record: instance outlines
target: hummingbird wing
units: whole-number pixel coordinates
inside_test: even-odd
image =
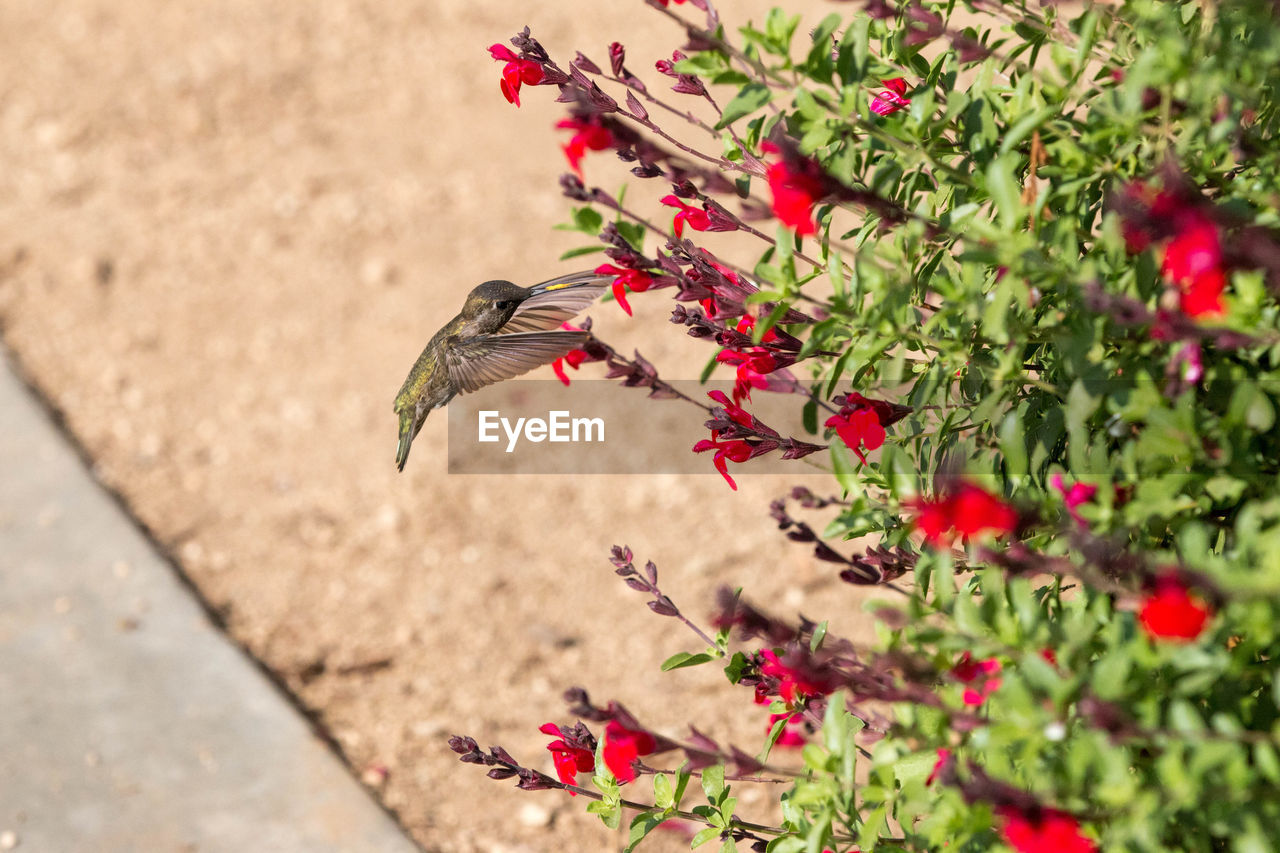
[[[571,274],[532,286],[529,290],[533,293],[521,303],[507,323],[499,330],[499,334],[504,334],[556,329],[580,313],[593,303],[612,281],[615,276],[586,271]]]
[[[444,364],[454,385],[463,393],[472,392],[482,387],[521,375],[535,368],[549,363],[585,343],[590,336],[588,332],[566,331],[542,331],[489,335],[456,340],[452,345],[444,347]]]

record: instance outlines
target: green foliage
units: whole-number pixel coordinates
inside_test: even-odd
[[[842,499],[822,535],[868,540],[912,558],[906,598],[876,605],[878,642],[867,659],[893,662],[889,723],[868,739],[866,723],[885,708],[861,708],[857,692],[774,703],[775,712],[823,711],[821,730],[801,753],[802,769],[778,799],[783,817],[768,851],[987,850],[997,843],[1014,790],[1076,821],[1101,850],[1271,850],[1280,824],[1280,372],[1280,144],[1280,37],[1275,4],[1258,0],[1212,3],[1129,0],[1118,5],[1040,6],[921,0],[889,17],[830,14],[813,28],[776,8],[758,25],[704,34],[708,48],[676,63],[676,71],[729,87],[716,127],[727,167],[766,157],[761,143],[780,134],[838,185],[814,210],[818,233],[807,240],[780,226],[752,270],[761,285],[748,307],[762,306],[754,342],[793,308],[815,315],[814,323],[785,327],[805,339],[797,366],[813,393],[802,405],[805,428],[819,436],[822,407],[843,390],[911,407],[866,462],[833,435],[829,462]],[[1196,319],[1167,257],[1167,232],[1136,246],[1119,197],[1190,191],[1226,245],[1224,313]],[[1003,541],[976,539],[963,549],[921,544],[910,523],[920,504],[958,476],[1017,509],[1021,520]],[[1211,619],[1183,643],[1154,637],[1136,615],[1167,574],[1195,590]],[[705,823],[692,845],[745,838],[721,765],[701,770],[704,799],[687,814]],[[664,774],[655,777],[655,805],[631,824],[631,847],[676,811],[690,775],[681,773],[675,792]],[[727,651],[723,633],[712,652],[673,654],[664,671],[724,659],[731,683],[760,674],[752,655]],[[597,779],[603,798],[588,807],[616,826],[621,809],[616,782]],[[905,80],[909,104],[881,115],[871,107],[897,77]],[[574,210],[570,230],[598,234],[604,219],[589,207]],[[768,198],[764,182],[744,168],[738,192]],[[616,228],[641,252],[644,228],[619,218]],[[825,622],[807,638],[814,656],[833,644]],[[767,761],[786,724],[778,720],[759,755]],[[1267,244],[1271,261],[1248,254],[1249,239]],[[984,674],[970,678],[961,667],[980,660]]]

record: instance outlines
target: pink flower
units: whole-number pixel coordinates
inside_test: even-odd
[[[522,60],[509,48],[501,44],[494,44],[487,49],[495,60],[505,62],[500,83],[500,88],[505,98],[518,107],[520,106],[519,93],[522,84],[536,85],[544,79],[544,73],[539,63],[532,60]]]
[[[907,89],[905,78],[882,79],[882,83],[886,88],[872,98],[871,109],[876,115],[886,116],[909,106],[911,101],[904,97]]]
[[[869,408],[856,408],[846,414],[842,412],[830,418],[825,422],[825,426],[835,429],[837,434],[856,455],[862,463],[866,464],[866,458],[859,445],[864,446],[868,451],[877,449],[883,445],[886,437],[886,431],[876,410]]]
[[[990,532],[998,536],[1010,534],[1017,528],[1017,513],[1011,506],[977,486],[967,482],[963,482],[943,497],[931,499],[917,498],[909,503],[917,510],[915,525],[924,535],[927,542],[935,547],[949,546],[957,533],[965,540],[980,534]]]
[[[555,738],[547,747],[552,754],[553,762],[559,778],[564,784],[575,785],[578,772],[589,772],[594,770],[594,757],[591,750],[578,746],[571,746],[562,737],[562,731],[553,723],[546,723],[538,730]],[[577,795],[572,790],[570,795]]]
[[[575,130],[574,134],[568,143],[562,147],[569,165],[578,176],[582,179],[581,161],[587,150],[601,151],[610,148],[614,143],[614,138],[609,129],[596,121],[578,118],[575,117],[558,122],[556,128]]]
[[[653,283],[652,277],[647,273],[641,270],[620,268],[607,263],[599,266],[593,271],[597,273],[617,276],[612,286],[612,292],[617,302],[629,316],[633,314],[625,295],[627,290],[637,293],[647,291]]]
[[[606,727],[603,757],[606,765],[619,783],[626,783],[635,779],[637,774],[634,765],[639,757],[653,753],[656,748],[656,740],[648,731],[628,729],[616,720],[610,720]]]
[[[673,219],[673,229],[677,237],[681,237],[685,224],[696,231],[706,231],[711,228],[710,216],[706,211],[690,206],[674,195],[667,195],[660,200],[661,204],[679,208]]]
[[[1139,614],[1139,621],[1152,638],[1179,641],[1190,641],[1196,639],[1203,630],[1211,615],[1210,607],[1193,596],[1181,580],[1175,574],[1169,573],[1157,579],[1155,589],[1145,600]]]
[[[1078,824],[1071,815],[1052,809],[1041,809],[1034,817],[1010,806],[1002,806],[996,810],[1001,820],[1000,833],[1003,839],[1019,853],[1096,853],[1098,847],[1093,842],[1081,835]]]
[[[1062,494],[1068,512],[1077,523],[1083,526],[1087,526],[1087,522],[1081,516],[1077,509],[1080,505],[1093,499],[1097,491],[1097,486],[1077,482],[1067,489],[1064,479],[1060,473],[1055,473],[1050,480],[1051,485]]]
[[[812,209],[817,200],[824,195],[823,183],[812,175],[794,169],[784,161],[769,165],[766,175],[773,198],[771,207],[776,217],[800,236],[816,234],[816,225],[812,215]]]

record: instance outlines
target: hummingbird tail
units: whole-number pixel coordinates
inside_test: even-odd
[[[407,417],[402,415],[400,421],[399,436],[396,453],[396,463],[398,471],[403,471],[413,441],[416,434],[414,427],[414,418],[411,411]]]

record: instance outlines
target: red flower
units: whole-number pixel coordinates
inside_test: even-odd
[[[785,161],[771,164],[767,171],[767,178],[773,198],[771,207],[776,217],[785,225],[793,229],[800,237],[816,233],[816,226],[812,214],[812,206],[824,194],[822,182],[812,175],[792,169]]]
[[[1180,296],[1180,309],[1190,317],[1210,316],[1221,315],[1225,310],[1222,297],[1226,284],[1225,274],[1219,269],[1212,269],[1198,275],[1182,285]]]
[[[785,713],[770,714],[766,732],[771,732],[774,725],[780,720],[786,719],[786,723],[775,743],[778,747],[795,748],[801,748],[806,745],[807,739],[803,730],[804,715],[799,713],[791,714]]]
[[[693,446],[692,452],[699,453],[714,449],[713,464],[733,490],[737,490],[736,483],[727,471],[727,461],[738,463],[744,462],[751,458],[753,449],[745,440],[737,439],[724,442],[719,441],[714,431],[711,439],[702,439]]]
[[[1068,512],[1077,523],[1083,526],[1087,526],[1087,522],[1081,517],[1077,509],[1078,506],[1093,499],[1097,491],[1097,486],[1077,482],[1067,489],[1064,479],[1060,473],[1055,473],[1050,480],[1051,485],[1062,494]]]
[[[838,685],[832,678],[810,667],[792,666],[783,663],[775,652],[767,648],[758,652],[764,661],[760,666],[761,675],[775,678],[779,680],[778,694],[790,705],[794,705],[797,697],[804,699],[827,695],[833,692]]]
[[[1211,608],[1192,596],[1186,586],[1174,575],[1166,575],[1157,580],[1155,591],[1146,598],[1139,614],[1139,621],[1152,638],[1182,641],[1191,641],[1198,637],[1203,630],[1211,614]]]
[[[1219,269],[1222,261],[1222,251],[1216,226],[1201,214],[1187,212],[1183,217],[1183,222],[1174,236],[1167,245],[1162,263],[1161,272],[1170,280],[1176,282],[1189,281],[1204,273]]]
[[[752,429],[756,428],[756,420],[753,416],[730,399],[723,391],[713,390],[706,394],[723,407],[729,419],[742,426]]]
[[[556,128],[576,130],[569,143],[562,147],[570,166],[577,175],[582,179],[581,161],[587,150],[602,151],[613,146],[614,139],[609,129],[595,121],[575,117],[558,122]]]
[[[647,291],[653,283],[652,277],[647,273],[641,270],[620,268],[607,263],[599,266],[593,271],[597,273],[617,276],[612,286],[612,292],[617,302],[629,316],[633,314],[625,295],[627,289],[637,293]]]
[[[970,483],[964,482],[943,497],[931,500],[918,498],[911,502],[918,513],[914,524],[924,535],[927,542],[935,546],[949,546],[957,533],[965,540],[988,531],[1002,536],[1014,532],[1017,525],[1017,512],[997,497]]]
[[[556,375],[565,386],[570,385],[570,380],[564,369],[566,365],[576,370],[580,367],[581,364],[589,358],[589,353],[578,349],[571,350],[562,357],[552,362],[552,369]]]
[[[886,116],[898,111],[910,105],[910,100],[904,97],[906,92],[907,86],[904,78],[894,78],[881,81],[886,88],[872,98],[871,105],[871,110],[878,115]]]
[[[751,388],[765,388],[770,385],[766,375],[778,369],[778,363],[774,356],[766,349],[761,347],[753,347],[750,352],[744,353],[729,349],[723,350],[715,357],[718,362],[737,366],[733,396],[735,403],[743,399],[750,400]]]
[[[673,229],[677,237],[681,237],[685,223],[695,231],[706,231],[711,228],[710,216],[706,211],[690,206],[674,195],[667,195],[660,200],[663,205],[678,207],[679,211],[675,214],[673,222]]]
[[[825,426],[835,429],[837,434],[856,455],[862,463],[866,464],[866,458],[859,446],[864,446],[868,451],[877,449],[883,445],[886,437],[886,431],[875,409],[859,407],[847,413],[843,412],[831,417],[825,422]]]
[[[1003,806],[996,810],[1002,821],[1000,832],[1003,839],[1019,853],[1097,853],[1097,844],[1080,834],[1078,823],[1071,815],[1052,809],[1042,809],[1034,818],[1011,806]]]
[[[656,740],[648,731],[628,729],[616,720],[610,720],[606,728],[603,755],[606,766],[620,783],[630,782],[636,778],[637,773],[633,766],[639,757],[653,753],[656,748]]]
[[[926,781],[927,786],[932,785],[939,777],[952,761],[952,750],[945,748],[939,748],[937,751],[938,758]]]
[[[966,688],[962,697],[964,704],[975,707],[981,705],[989,695],[999,688],[1002,680],[997,676],[1003,665],[995,658],[975,662],[966,650],[952,669],[952,674],[961,682],[967,684],[979,682],[976,687]]]
[[[540,727],[539,731],[557,738],[550,743],[547,748],[552,753],[553,761],[559,779],[565,784],[575,785],[578,772],[589,772],[594,770],[594,757],[592,751],[583,747],[571,746],[562,738],[560,729],[553,723],[547,723]],[[576,796],[576,792],[569,793]]]
[[[532,60],[523,60],[503,44],[494,44],[488,49],[494,59],[505,62],[499,87],[507,101],[520,107],[519,94],[522,84],[536,85],[544,79],[544,73],[539,63]]]

